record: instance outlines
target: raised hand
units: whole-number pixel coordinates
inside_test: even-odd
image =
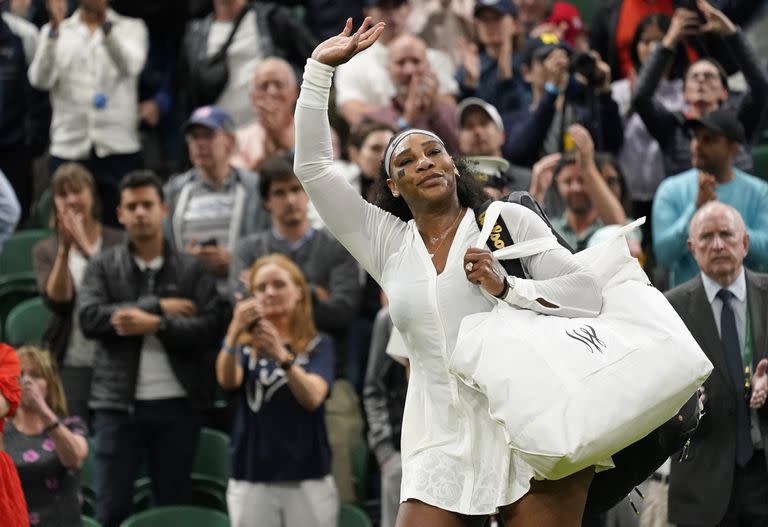
[[[670,26],[662,40],[662,45],[670,49],[674,49],[679,42],[685,38],[697,35],[701,30],[701,22],[697,13],[688,9],[682,8],[677,8],[674,12],[670,22]]]
[[[542,158],[533,165],[531,182],[529,191],[534,198],[539,202],[543,202],[545,194],[552,184],[554,170],[562,157],[561,153],[552,153]]]
[[[725,35],[734,34],[737,30],[736,25],[721,11],[712,6],[705,0],[697,0],[697,6],[706,19],[706,23],[701,28],[701,32],[716,32]]]
[[[313,52],[311,58],[324,64],[335,67],[348,61],[354,56],[372,45],[379,37],[385,26],[382,22],[372,26],[370,17],[366,17],[359,29],[353,33],[352,18],[348,18],[343,31],[338,35],[330,38],[319,44]]]
[[[66,0],[47,0],[47,7],[51,29],[55,31],[58,30],[60,24],[66,16],[68,7]]]
[[[750,402],[750,407],[754,409],[762,408],[765,404],[768,396],[768,373],[765,372],[768,367],[768,359],[763,358],[758,364],[752,379],[752,392]]]
[[[594,143],[588,130],[579,124],[573,124],[568,128],[568,132],[573,139],[578,155],[578,159],[581,166],[585,167],[594,162]]]

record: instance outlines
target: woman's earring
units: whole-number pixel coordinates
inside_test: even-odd
[[[393,197],[398,198],[400,193],[395,190],[393,190],[392,193]]]

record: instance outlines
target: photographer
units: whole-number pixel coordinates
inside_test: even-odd
[[[618,153],[623,143],[623,130],[618,108],[611,96],[610,85],[611,79],[609,66],[593,54],[576,54],[571,56],[571,49],[553,34],[545,33],[529,41],[523,53],[522,73],[531,86],[532,102],[530,107],[505,115],[506,140],[503,149],[504,157],[513,164],[531,167],[542,155],[561,151],[573,143],[566,131],[571,124],[581,123],[589,130],[598,150]]]
[[[663,152],[666,176],[670,176],[691,168],[690,138],[685,128],[686,119],[696,119],[721,107],[727,108],[736,113],[745,130],[747,144],[752,143],[760,128],[760,124],[768,102],[768,75],[749,46],[741,31],[721,12],[702,0],[697,5],[707,22],[702,23],[697,12],[685,9],[677,9],[674,14],[670,26],[663,39],[643,66],[640,72],[632,105],[642,119],[651,135],[657,140]],[[703,58],[691,64],[685,74],[683,96],[688,110],[683,114],[668,110],[654,98],[657,87],[674,57],[674,51],[678,44],[686,39],[708,32],[715,32],[720,34],[739,65],[750,90],[737,98],[729,98],[727,79],[721,64],[711,58]],[[748,172],[752,170],[752,161],[747,151],[742,146],[734,161],[735,166]]]

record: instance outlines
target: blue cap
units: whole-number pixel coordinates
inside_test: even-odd
[[[191,126],[203,126],[213,130],[220,129],[230,133],[234,133],[235,126],[231,116],[218,106],[209,105],[197,108],[183,126],[184,134],[188,131]]]
[[[511,0],[477,0],[474,10],[474,16],[477,16],[481,9],[486,8],[492,9],[503,15],[510,15],[514,17],[517,16],[517,8]]]

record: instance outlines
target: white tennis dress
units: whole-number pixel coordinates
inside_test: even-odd
[[[438,275],[414,222],[403,221],[366,201],[333,169],[331,139],[326,107],[334,69],[310,59],[307,64],[296,112],[296,172],[327,227],[382,287],[390,300],[390,314],[409,351],[411,371],[403,421],[401,446],[403,471],[401,501],[411,498],[461,514],[488,514],[526,494],[534,471],[507,447],[501,427],[489,417],[487,400],[481,393],[469,388],[448,372],[446,364],[452,352],[463,316],[492,309],[497,300],[466,279],[462,256],[480,235],[472,209],[468,209],[459,225],[443,272]],[[517,279],[510,299],[516,305],[562,316],[594,316],[600,311],[601,297],[592,275],[574,262],[566,249],[557,249],[522,260],[531,279]],[[510,204],[501,213],[514,240],[518,241],[552,235],[547,226],[536,214],[522,206]],[[544,308],[535,299],[542,297],[561,308]]]

